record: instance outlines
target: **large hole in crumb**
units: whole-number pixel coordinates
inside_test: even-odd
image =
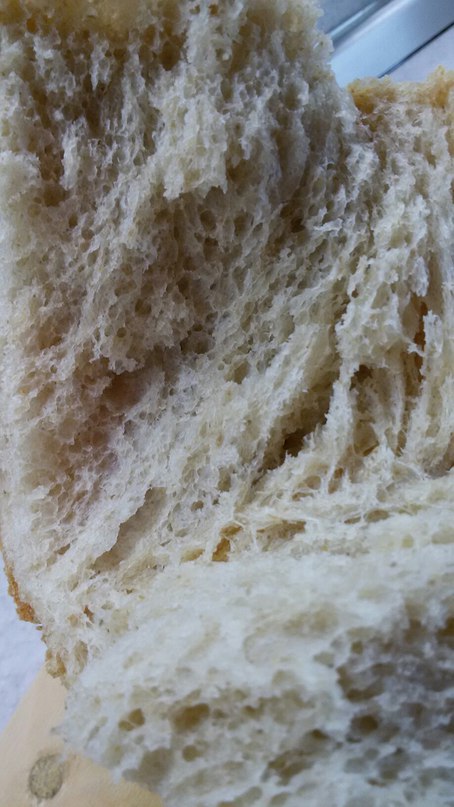
[[[250,363],[246,360],[244,360],[232,365],[227,372],[225,376],[226,381],[232,381],[237,384],[240,385],[250,373]]]
[[[160,62],[165,71],[169,71],[173,69],[179,61],[180,57],[182,41],[180,41],[176,40],[164,42],[160,55]]]
[[[379,724],[375,716],[371,714],[364,714],[353,719],[350,730],[350,741],[359,741],[377,731]]]
[[[154,751],[145,752],[136,771],[125,771],[125,777],[129,779],[129,776],[139,783],[147,786],[150,790],[154,790],[165,777],[168,773],[172,763],[172,752],[166,748],[161,748]]]
[[[139,727],[143,726],[145,723],[145,718],[142,709],[134,709],[127,715],[119,721],[118,725],[120,730],[128,732],[132,731]]]
[[[146,531],[150,529],[155,519],[166,501],[166,494],[163,488],[153,488],[147,491],[143,504],[128,520],[121,525],[115,542],[111,549],[99,556],[92,567],[95,572],[101,573],[116,570],[121,562],[132,555],[138,541]]]
[[[262,478],[265,473],[282,465],[288,456],[295,457],[303,451],[308,437],[314,433],[316,429],[324,424],[328,414],[335,377],[334,373],[321,380],[310,390],[299,396],[292,403],[292,409],[278,418],[270,434],[261,472],[256,483]]]
[[[182,755],[185,761],[189,762],[193,761],[201,756],[203,752],[195,745],[189,745],[184,747],[182,751]]]
[[[333,746],[333,742],[328,735],[318,729],[315,729],[304,736],[298,749],[290,749],[277,757],[268,764],[268,776],[276,776],[281,784],[289,784],[294,777],[311,768],[319,757],[324,754],[327,750]]]
[[[200,724],[207,719],[210,713],[209,705],[202,703],[194,705],[185,707],[176,712],[173,717],[173,722],[177,731],[182,732],[189,732],[196,729]]]
[[[436,637],[439,644],[444,645],[448,648],[454,651],[454,616],[453,618],[449,618],[441,629],[437,631]]]

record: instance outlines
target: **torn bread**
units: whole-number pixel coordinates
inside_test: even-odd
[[[20,0],[3,3],[0,11],[2,344],[1,541],[21,598],[42,626],[54,669],[70,688],[64,732],[71,744],[103,764],[160,792],[167,806],[204,807],[449,804],[452,790],[449,723],[452,675],[453,397],[453,131],[454,77],[440,70],[423,86],[370,82],[341,91],[328,67],[329,43],[316,29],[317,9],[310,0],[233,0],[223,3],[153,0],[72,3]]]

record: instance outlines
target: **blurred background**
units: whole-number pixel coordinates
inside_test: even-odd
[[[399,80],[423,80],[439,63],[454,69],[454,0],[320,0],[324,13],[320,23],[321,27],[332,36],[334,47],[332,63],[339,83],[344,85],[358,77],[381,76],[391,73]]]
[[[399,80],[422,80],[440,64],[454,70],[454,0],[320,0],[325,13],[320,22],[321,27],[332,35],[334,46],[332,64],[339,83],[344,85],[358,77],[381,76],[389,73]],[[5,725],[23,694],[44,661],[44,647],[36,627],[18,621],[13,603],[7,595],[7,584],[0,561],[0,730]]]

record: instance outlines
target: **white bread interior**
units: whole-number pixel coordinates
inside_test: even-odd
[[[2,479],[1,537],[6,561],[44,633],[53,662],[71,688],[64,733],[77,749],[162,793],[166,807],[438,805],[451,804],[448,707],[453,616],[452,594],[454,361],[453,258],[454,76],[440,72],[422,86],[372,82],[348,92],[338,88],[328,65],[330,43],[316,30],[317,8],[308,0],[81,2],[7,0],[0,8],[0,253],[2,285],[1,465]]]

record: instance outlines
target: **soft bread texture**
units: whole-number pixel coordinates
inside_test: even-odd
[[[100,3],[42,3],[21,1],[2,4],[0,54],[2,143],[0,156],[2,265],[2,542],[21,595],[42,625],[54,668],[71,688],[64,731],[71,744],[120,773],[159,791],[168,807],[184,807],[453,805],[449,701],[452,678],[452,599],[454,351],[453,243],[454,77],[441,71],[420,87],[372,81],[352,87],[353,96],[338,88],[328,66],[329,43],[316,29],[317,8],[308,0],[234,0],[226,3],[174,2]]]

